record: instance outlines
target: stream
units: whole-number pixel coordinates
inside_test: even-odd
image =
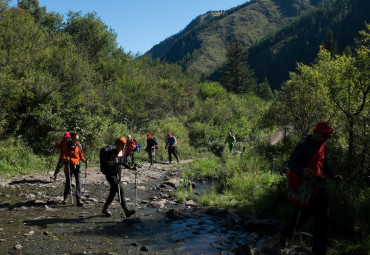
[[[153,169],[141,171],[138,184],[136,214],[126,220],[123,216],[123,211],[118,203],[118,195],[110,208],[113,217],[104,217],[101,212],[104,203],[109,191],[109,186],[97,167],[89,170],[89,178],[83,193],[84,207],[77,207],[74,196],[74,205],[61,203],[64,184],[64,174],[60,174],[56,182],[50,181],[49,177],[36,175],[11,178],[7,183],[2,182],[0,186],[0,254],[7,254],[284,254],[277,246],[277,223],[270,219],[246,219],[222,209],[207,210],[192,200],[182,204],[171,194],[178,184],[171,184],[183,169],[165,169],[160,166]],[[128,171],[123,178],[125,197],[130,208],[135,208],[135,192],[134,175]],[[214,187],[211,183],[204,182],[196,184],[193,192],[198,195]]]

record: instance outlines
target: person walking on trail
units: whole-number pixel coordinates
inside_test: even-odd
[[[233,153],[234,151],[234,144],[236,140],[235,135],[232,134],[232,132],[228,132],[228,137],[226,139],[225,143],[228,143],[230,153]]]
[[[169,162],[171,165],[172,159],[172,154],[173,154],[177,161],[178,164],[179,162],[179,161],[177,153],[177,141],[175,136],[174,136],[170,133],[168,133],[168,137],[166,141],[165,149],[169,148],[168,149]]]
[[[50,179],[56,180],[57,178],[58,173],[59,175],[60,170],[65,163],[63,160],[63,156],[64,152],[63,153],[64,144],[68,142],[68,140],[69,142],[71,137],[69,132],[65,132],[63,137],[61,141],[57,144],[56,145],[56,149],[61,151],[60,152],[59,159],[54,173],[52,178]]]
[[[87,160],[84,157],[83,153],[82,146],[79,141],[79,135],[76,133],[71,133],[71,141],[65,143],[63,151],[64,150],[63,159],[66,163],[65,170],[66,180],[64,192],[64,198],[63,203],[66,203],[68,195],[71,191],[71,179],[73,175],[75,176],[76,186],[76,198],[78,206],[83,206],[83,203],[81,199],[81,184],[82,186],[81,177],[80,164],[80,160],[86,164],[87,164]]]
[[[129,169],[136,170],[136,166],[131,167],[124,162],[124,149],[126,145],[126,141],[124,137],[120,137],[115,140],[115,148],[112,146],[107,146],[112,148],[105,150],[104,156],[101,152],[100,157],[100,164],[101,170],[105,175],[106,179],[110,185],[110,189],[109,194],[103,207],[102,212],[105,216],[109,217],[113,214],[109,211],[109,207],[117,193],[119,194],[120,203],[125,213],[126,218],[130,217],[131,215],[135,214],[135,210],[129,210],[126,203],[124,196],[124,191],[121,182],[121,174],[122,166]],[[104,150],[105,146],[100,151]]]
[[[158,148],[158,144],[155,138],[151,136],[152,135],[148,133],[147,136],[147,145],[145,151],[147,151],[149,158],[149,162],[152,166],[153,162],[153,157],[155,156],[155,152]]]
[[[309,135],[302,140],[295,148],[288,162],[289,170],[287,175],[289,188],[288,199],[292,201],[295,211],[295,216],[290,220],[288,224],[283,227],[280,239],[283,246],[286,246],[289,239],[293,240],[295,231],[307,221],[311,214],[314,219],[313,239],[312,250],[313,254],[318,255],[322,255],[326,254],[328,247],[329,213],[328,215],[329,203],[328,195],[325,186],[324,175],[332,179],[336,180],[337,184],[341,183],[342,176],[334,174],[329,165],[327,159],[326,141],[330,138],[333,133],[331,126],[328,122],[319,122],[313,131],[313,135]]]
[[[135,139],[130,136],[132,135],[128,135],[127,138],[126,148],[125,159],[125,163],[127,163],[127,160],[130,156],[130,165],[133,166],[134,164],[134,153],[136,149],[137,143]]]

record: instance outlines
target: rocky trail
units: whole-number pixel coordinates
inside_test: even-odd
[[[77,207],[74,198],[74,205],[61,203],[64,184],[64,174],[60,173],[56,182],[49,179],[53,173],[1,178],[0,183],[0,254],[309,254],[301,247],[284,248],[280,247],[277,236],[279,223],[268,217],[239,216],[229,210],[221,209],[207,209],[192,200],[182,203],[172,194],[182,182],[180,175],[189,161],[183,160],[180,165],[159,163],[151,167],[147,164],[138,169],[137,206],[135,206],[135,171],[123,169],[122,180],[128,206],[136,209],[136,214],[128,219],[123,218],[123,212],[116,199],[111,207],[112,217],[103,217],[101,211],[110,188],[98,167],[88,167],[86,182],[83,174],[83,207]],[[205,181],[195,183],[193,191],[196,196],[201,196],[203,192],[212,188],[213,184]],[[86,168],[82,166],[82,173]]]

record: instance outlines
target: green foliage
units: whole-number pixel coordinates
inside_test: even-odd
[[[46,159],[42,159],[38,156],[32,153],[24,144],[21,140],[14,139],[10,138],[10,139],[0,141],[0,174],[5,174],[7,173],[15,175],[27,174],[35,170],[44,169],[45,163],[47,163]]]
[[[230,47],[227,51],[225,68],[222,74],[222,78],[225,88],[229,91],[239,94],[244,94],[248,92],[251,92],[256,85],[256,81],[254,77],[254,73],[253,70],[250,70],[247,60],[248,58],[247,53],[241,44],[238,40],[234,40]]]

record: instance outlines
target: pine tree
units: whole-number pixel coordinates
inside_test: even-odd
[[[323,43],[324,48],[330,52],[332,57],[334,57],[337,52],[337,44],[333,37],[333,32],[330,30],[329,29],[325,40]]]
[[[263,99],[267,100],[271,100],[274,97],[268,80],[267,77],[265,77],[262,83],[258,84],[255,90],[256,95]]]
[[[256,80],[254,77],[254,71],[250,69],[247,61],[248,57],[247,52],[243,48],[241,44],[238,40],[234,40],[232,44],[228,50],[226,55],[227,59],[224,71],[222,74],[222,80],[224,85],[227,90],[239,94],[244,94],[252,91],[256,84]]]

